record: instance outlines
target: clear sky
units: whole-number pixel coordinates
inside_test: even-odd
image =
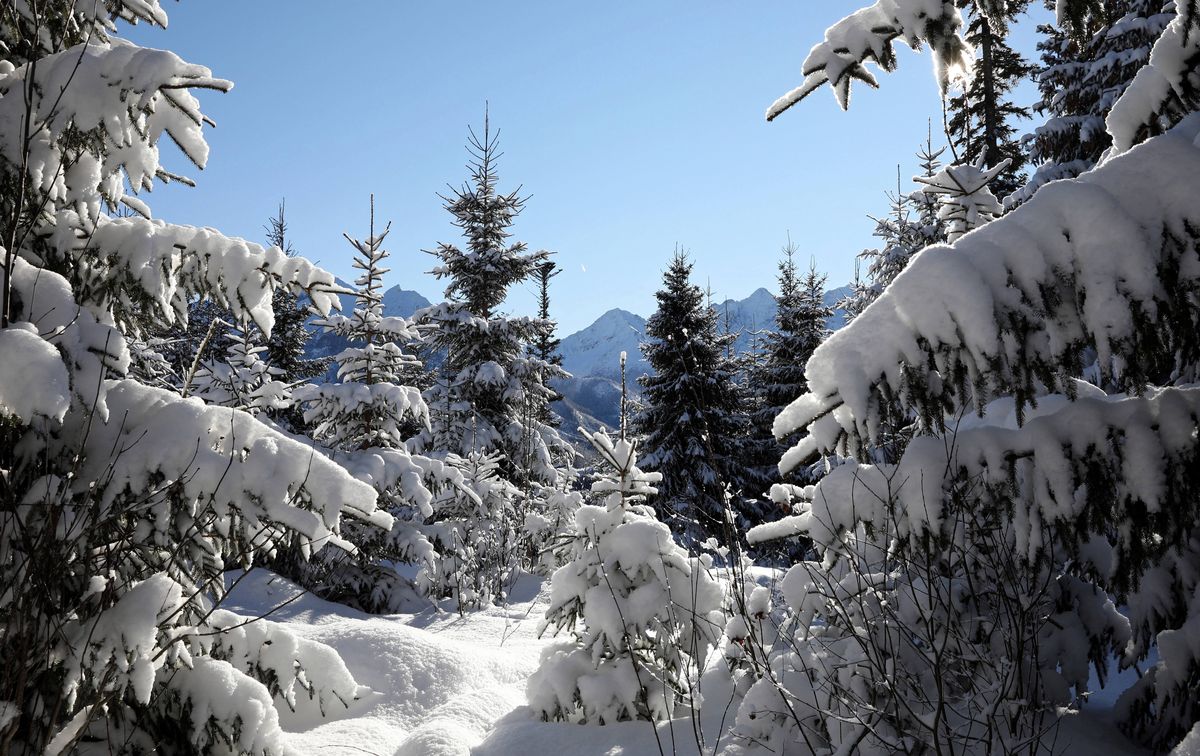
[[[515,238],[555,252],[564,272],[554,281],[553,312],[564,334],[580,329],[613,306],[649,315],[665,264],[677,243],[693,255],[697,282],[710,284],[717,298],[743,298],[761,285],[774,289],[775,266],[787,233],[838,286],[852,278],[855,254],[873,243],[868,215],[887,212],[884,191],[895,186],[898,161],[907,186],[931,116],[937,141],[942,113],[928,55],[902,50],[899,72],[882,76],[882,89],[857,88],[848,113],[840,112],[830,92],[820,92],[769,125],[762,115],[772,100],[799,83],[801,62],[827,26],[869,0],[761,0],[753,3],[668,0],[612,3],[365,0],[334,4],[312,0],[193,0],[168,4],[169,30],[139,29],[128,37],[145,46],[166,47],[236,83],[230,94],[200,92],[202,106],[219,127],[208,131],[212,152],[206,171],[188,171],[199,187],[161,186],[149,197],[156,216],[261,241],[263,225],[285,196],[291,239],[300,252],[342,277],[351,277],[350,248],[340,234],[366,235],[369,193],[376,195],[377,217],[394,222],[387,247],[393,254],[388,281],[439,300],[443,286],[428,274],[434,259],[419,251],[459,239],[436,193],[465,180],[467,124],[479,126],[488,100],[493,126],[501,129],[501,190],[521,185],[529,200],[515,227]],[[511,295],[509,310],[531,313],[531,291]],[[1018,45],[1032,54],[1032,33],[1022,29]]]

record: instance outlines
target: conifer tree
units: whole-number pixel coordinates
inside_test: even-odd
[[[227,91],[232,84],[166,50],[140,47],[116,36],[127,22],[167,27],[167,13],[157,1],[109,0],[102,2],[4,3],[0,17],[0,306],[0,734],[0,751],[7,753],[240,753],[260,756],[287,751],[278,708],[304,692],[323,714],[343,710],[359,688],[329,648],[221,609],[226,573],[293,545],[301,556],[342,546],[343,515],[386,528],[392,518],[376,509],[376,493],[325,456],[249,414],[145,382],[134,353],[165,327],[187,319],[189,304],[205,298],[269,336],[273,327],[272,290],[288,287],[325,313],[334,303],[333,276],[304,260],[208,229],[152,220],[143,194],[159,182],[192,182],[171,169],[159,147],[169,139],[197,170],[209,160],[199,90]],[[119,205],[137,214],[118,216]]]
[[[1030,159],[1036,170],[1028,183],[1013,199],[1013,203],[1029,199],[1037,189],[1050,181],[1077,176],[1095,166],[1112,144],[1112,138],[1105,126],[1111,107],[1129,86],[1136,74],[1149,60],[1151,47],[1174,17],[1161,0],[1118,0],[1106,3],[1073,32],[1056,24],[1045,24],[1037,27],[1043,38],[1038,44],[1042,65],[1036,76],[1041,98],[1033,108],[1048,119],[1024,139],[1029,143]],[[1175,113],[1159,126],[1166,127],[1177,121],[1180,114]]]
[[[442,242],[430,253],[440,260],[433,275],[446,280],[446,302],[423,310],[419,316],[431,347],[444,355],[438,380],[427,392],[428,405],[433,409],[432,428],[413,441],[418,449],[468,456],[476,452],[500,452],[500,475],[521,488],[532,481],[553,484],[558,477],[554,454],[564,446],[556,430],[547,421],[547,404],[555,397],[548,380],[567,376],[557,365],[529,353],[529,347],[547,334],[547,324],[540,318],[511,317],[498,310],[512,286],[536,276],[549,259],[549,251],[528,252],[525,242],[510,242],[511,228],[524,203],[517,190],[504,194],[497,189],[498,132],[493,134],[486,114],[482,137],[471,130],[468,142],[470,181],[442,199],[466,241],[464,248]]]
[[[555,332],[557,326],[550,315],[550,297],[549,293],[550,281],[562,272],[554,262],[548,260],[537,267],[535,276],[538,288],[538,318],[546,325],[537,335],[531,347],[533,354],[543,361],[556,365],[561,365],[562,357],[558,350],[561,343]]]
[[[539,359],[550,365],[561,367],[562,357],[559,351],[561,341],[556,334],[557,325],[550,315],[550,281],[562,272],[554,262],[547,260],[537,268],[535,276],[538,289],[538,319],[542,322],[530,347],[531,353]],[[550,403],[561,400],[562,396],[558,391],[552,389],[552,395],[544,404],[540,419],[544,423],[557,428],[561,421],[550,407]]]
[[[783,582],[798,619],[813,630],[818,646],[790,650],[771,664],[796,673],[784,696],[814,699],[833,689],[832,711],[814,729],[822,748],[876,750],[1042,750],[1041,738],[1067,705],[1077,705],[1106,670],[1148,662],[1115,708],[1125,727],[1159,751],[1185,752],[1200,736],[1200,710],[1193,691],[1200,676],[1197,506],[1197,303],[1195,297],[1200,145],[1200,15],[1190,2],[1173,5],[1173,17],[1104,122],[1113,146],[1087,175],[1046,185],[1027,206],[917,257],[881,298],[809,359],[808,392],[783,411],[776,427],[807,433],[785,456],[785,468],[823,454],[847,458],[808,492],[795,491],[796,516],[749,535],[749,541],[791,533],[811,536],[823,561],[794,566]],[[810,54],[804,68],[827,74],[781,99],[768,113],[776,115],[828,80],[833,85],[901,38],[933,45],[938,67],[957,62],[942,46],[944,31],[925,23],[931,6],[922,0],[899,0],[863,9],[835,24]],[[747,694],[739,719],[747,737],[769,741],[781,698],[769,679]],[[887,432],[887,412],[912,416],[918,432],[898,458],[880,460],[874,453]],[[1058,20],[1077,24],[1103,8],[1096,2],[1061,0]],[[970,730],[935,716],[949,704]],[[853,705],[867,689],[873,693],[867,719]],[[1102,387],[1082,379],[1087,363],[1097,364]],[[793,738],[808,723],[794,718],[779,728]],[[810,663],[818,657],[839,660],[823,672]],[[867,664],[845,665],[848,650]],[[1185,117],[1163,133],[1175,113]],[[951,682],[947,667],[965,673]]]
[[[345,557],[308,564],[285,558],[273,566],[319,594],[370,611],[396,611],[412,598],[413,587],[390,567],[389,562],[417,562],[426,570],[433,568],[436,555],[423,524],[433,513],[433,494],[460,484],[462,477],[446,465],[408,452],[404,442],[415,430],[428,427],[429,412],[419,389],[402,383],[404,372],[418,361],[404,349],[420,337],[411,320],[382,314],[383,277],[389,270],[382,265],[389,253],[383,247],[391,225],[377,233],[372,195],[368,236],[362,240],[344,235],[356,252],[352,265],[361,272],[355,283],[357,304],[351,313],[334,315],[314,321],[314,326],[344,338],[351,344],[333,358],[337,366],[336,382],[305,385],[294,390],[294,397],[303,407],[303,421],[312,428],[313,438],[328,448],[328,453],[344,467],[366,478],[377,490],[381,506],[394,517],[390,530],[365,527],[348,529],[344,536],[357,547],[354,560]]]
[[[636,445],[622,434],[615,441],[605,432],[588,433],[579,429],[597,452],[604,471],[591,487],[596,502],[578,508],[571,532],[560,546],[565,564],[552,577],[550,603],[540,630],[569,631],[570,639],[547,646],[527,689],[531,707],[544,719],[593,724],[607,724],[634,719],[657,721],[671,718],[680,703],[692,703],[705,653],[715,644],[717,629],[723,626],[721,589],[697,559],[690,559],[644,501],[656,492],[662,474],[644,472],[637,467]]]
[[[993,181],[993,192],[1002,199],[1025,184],[1024,168],[1028,160],[1019,138],[1016,121],[1030,117],[1030,109],[1018,105],[1012,100],[1013,89],[1032,74],[1033,66],[1007,44],[1008,21],[1025,12],[1030,0],[994,0],[983,9],[972,4],[968,11],[969,22],[964,38],[977,50],[973,74],[961,93],[951,98],[948,104],[948,129],[958,164],[975,164],[982,160],[984,165],[995,166],[1005,160],[1009,161],[1005,170]]]
[[[664,274],[664,287],[657,292],[658,310],[648,321],[643,352],[654,372],[641,378],[645,407],[634,422],[646,450],[643,466],[664,475],[659,489],[664,506],[663,519],[690,545],[715,537],[729,546],[726,519],[726,486],[737,492],[742,479],[737,469],[735,444],[738,434],[734,418],[739,404],[726,349],[733,337],[719,333],[717,312],[706,305],[702,290],[690,280],[692,265],[684,253],[677,250]]]
[[[790,440],[777,441],[772,429],[775,417],[788,405],[808,389],[804,371],[808,359],[819,344],[829,336],[828,320],[834,313],[824,302],[826,276],[818,272],[813,261],[802,278],[798,277],[795,261],[796,247],[789,241],[779,265],[776,328],[766,336],[764,366],[757,379],[764,400],[754,415],[756,437],[775,441],[768,457],[773,460],[770,478],[774,481],[779,480],[778,461]]]
[[[328,366],[328,360],[308,358],[305,351],[310,335],[307,326],[311,311],[297,296],[280,288],[274,293],[273,308],[276,314],[276,321],[270,337],[262,341],[266,349],[266,362],[278,371],[279,379],[288,385],[312,379],[324,373]],[[277,213],[269,219],[264,229],[267,243],[279,248],[289,257],[295,257],[298,253],[287,235],[288,227],[285,212],[285,201],[281,200]]]
[[[376,235],[373,195],[371,201],[369,235],[364,241],[345,236],[356,252],[352,265],[361,272],[355,282],[358,304],[350,315],[337,314],[315,322],[315,326],[348,339],[352,345],[336,356],[338,383],[310,384],[297,391],[295,396],[305,404],[305,421],[314,424],[314,438],[337,448],[362,449],[373,447],[398,448],[406,441],[405,429],[411,420],[425,425],[428,410],[418,390],[397,383],[402,372],[417,360],[402,348],[420,337],[409,319],[384,316],[382,303],[383,277],[390,270],[382,266],[389,253],[383,247],[391,223]]]

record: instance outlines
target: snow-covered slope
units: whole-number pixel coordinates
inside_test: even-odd
[[[631,377],[645,373],[650,369],[641,354],[639,346],[645,337],[646,319],[640,316],[620,309],[613,309],[603,314],[590,326],[563,339],[560,346],[564,369],[576,377],[591,376],[601,376],[620,377],[619,356],[622,351],[627,352],[628,358],[627,371]]]
[[[540,722],[526,706],[525,688],[543,649],[553,641],[549,634],[539,639],[537,629],[548,605],[548,586],[536,577],[521,576],[511,588],[506,606],[493,606],[463,615],[433,607],[416,613],[374,616],[305,594],[294,583],[258,568],[244,576],[228,573],[237,583],[222,606],[246,617],[266,616],[301,637],[334,647],[360,686],[360,697],[343,709],[335,703],[323,718],[303,695],[294,713],[278,696],[275,703],[293,756],[360,756],[364,753],[391,756],[594,756],[658,754],[660,742],[664,752],[685,756],[741,755],[746,744],[730,736],[732,694],[723,658],[713,655],[706,665],[699,733],[685,713],[655,726],[643,721],[594,726]],[[1055,753],[1084,756],[1146,756],[1117,731],[1111,720],[1111,696],[1097,697],[1097,704],[1064,719],[1055,739]],[[770,584],[772,570],[753,568],[759,584]],[[788,754],[811,756],[797,744]],[[317,680],[325,670],[315,668],[308,673]]]

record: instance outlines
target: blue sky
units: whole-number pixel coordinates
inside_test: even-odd
[[[201,92],[203,108],[219,125],[208,132],[213,155],[196,188],[160,187],[149,197],[156,216],[261,241],[262,226],[285,196],[291,239],[300,252],[342,277],[351,277],[350,248],[340,234],[366,235],[369,193],[376,195],[377,217],[393,221],[389,282],[439,300],[443,286],[427,273],[434,259],[419,251],[459,239],[436,193],[465,180],[467,124],[479,126],[489,100],[493,126],[501,129],[501,189],[522,185],[529,201],[515,228],[515,238],[556,252],[564,273],[555,280],[552,308],[564,334],[580,329],[613,306],[649,315],[665,264],[678,243],[692,254],[697,282],[710,285],[718,299],[744,297],[760,286],[773,288],[776,263],[787,233],[838,286],[852,278],[855,254],[873,243],[868,215],[886,212],[884,191],[895,186],[897,161],[906,180],[915,172],[914,152],[924,141],[928,117],[938,138],[940,105],[928,55],[901,50],[900,71],[882,77],[882,89],[858,88],[849,112],[840,111],[829,92],[820,92],[770,125],[762,117],[768,104],[800,81],[799,66],[826,27],[868,0],[724,2],[567,3],[533,0],[517,3],[359,1],[341,4],[303,0],[196,0],[166,6],[172,18],[168,31],[140,28],[128,36],[140,44],[167,48],[237,84],[229,94]],[[507,307],[516,313],[532,311],[531,291],[514,291]],[[1021,29],[1018,42],[1032,53],[1031,29]]]

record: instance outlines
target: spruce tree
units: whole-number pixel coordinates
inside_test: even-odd
[[[556,334],[557,325],[550,315],[550,281],[562,272],[554,261],[547,260],[536,269],[535,278],[538,290],[538,316],[541,324],[530,347],[531,354],[549,365],[561,367],[562,357],[559,351],[561,341]],[[564,398],[558,391],[552,389],[553,393],[544,406],[540,419],[544,423],[558,428],[560,420],[550,407],[550,403]]]
[[[578,507],[571,528],[558,545],[564,565],[552,575],[550,603],[539,631],[569,632],[569,638],[547,646],[527,688],[531,708],[543,719],[602,725],[633,719],[656,721],[671,719],[678,704],[697,704],[698,674],[724,620],[721,588],[700,562],[678,545],[644,500],[655,494],[662,475],[638,469],[636,445],[622,433],[615,441],[603,430],[593,433],[581,432],[594,448],[603,469],[591,487],[595,502]]]
[[[818,272],[813,261],[802,279],[798,274],[795,258],[797,247],[789,239],[779,263],[777,306],[775,329],[765,335],[764,355],[761,367],[754,379],[760,398],[752,417],[754,438],[760,442],[759,474],[773,482],[781,481],[778,464],[783,452],[794,442],[794,438],[777,440],[773,430],[775,420],[785,407],[808,390],[804,372],[806,363],[814,350],[830,334],[827,323],[834,311],[824,303],[826,276]],[[806,473],[792,478],[796,481],[808,481]]]
[[[1031,76],[1034,67],[1007,44],[1008,21],[1025,12],[1030,0],[995,0],[985,12],[973,4],[968,11],[969,21],[965,37],[976,50],[974,74],[962,92],[950,99],[948,129],[958,164],[975,164],[982,159],[984,165],[995,166],[1006,160],[1010,161],[1005,170],[993,182],[993,192],[1002,199],[1024,185],[1027,159],[1018,134],[1016,121],[1030,117],[1030,109],[1017,105],[1011,98],[1016,85]]]
[[[356,251],[352,265],[361,272],[355,283],[357,305],[349,315],[337,314],[314,322],[314,326],[346,338],[353,345],[336,355],[337,383],[307,385],[294,393],[305,405],[304,420],[313,425],[314,438],[333,447],[350,450],[375,447],[400,448],[409,435],[406,431],[414,423],[425,427],[428,411],[419,390],[398,383],[404,370],[418,361],[403,348],[420,338],[414,324],[406,318],[384,316],[382,303],[383,277],[390,270],[382,266],[389,253],[383,247],[391,223],[376,235],[372,195],[369,234],[365,240],[344,236]]]
[[[98,3],[4,3],[0,19],[0,309],[0,696],[0,753],[283,753],[288,749],[276,706],[294,702],[301,689],[323,715],[345,710],[359,688],[329,647],[222,609],[227,573],[294,545],[300,556],[342,547],[343,515],[386,528],[392,518],[376,509],[376,493],[327,457],[250,414],[145,382],[136,353],[166,326],[186,320],[190,303],[205,298],[268,335],[273,327],[272,290],[283,286],[306,296],[323,313],[334,303],[333,276],[303,259],[207,229],[154,220],[143,195],[159,182],[192,183],[164,162],[163,142],[175,142],[175,161],[203,168],[209,157],[199,91],[227,91],[232,84],[166,50],[142,48],[117,36],[127,22],[167,27],[167,13],[158,2],[108,0]],[[120,217],[119,205],[137,213]]]
[[[548,380],[566,376],[559,366],[529,353],[530,346],[546,335],[547,322],[539,318],[511,317],[498,310],[511,287],[536,276],[549,259],[549,251],[529,252],[524,242],[510,242],[512,225],[525,204],[517,189],[506,194],[497,189],[498,133],[493,134],[486,114],[481,138],[471,129],[468,142],[470,181],[444,198],[446,208],[465,237],[465,247],[442,243],[429,253],[440,260],[433,275],[446,281],[446,302],[423,310],[420,317],[431,347],[444,356],[438,379],[426,394],[433,412],[432,427],[415,439],[416,448],[467,456],[477,453],[500,452],[500,475],[521,488],[532,482],[553,484],[559,475],[554,454],[564,446],[556,430],[547,421],[547,404],[555,397]]]
[[[308,306],[292,293],[284,289],[276,289],[273,300],[273,307],[276,314],[276,321],[270,337],[262,341],[266,349],[266,361],[279,372],[280,380],[288,384],[309,380],[323,374],[329,366],[326,359],[311,359],[306,356],[306,348],[310,335],[307,326],[311,314]],[[279,248],[289,257],[295,257],[298,253],[287,236],[288,226],[285,214],[285,201],[281,200],[277,213],[269,219],[264,229],[267,243]]]
[[[1095,166],[1112,144],[1112,137],[1104,126],[1112,105],[1128,87],[1136,74],[1149,60],[1151,48],[1175,14],[1163,10],[1163,0],[1117,0],[1107,3],[1074,33],[1055,24],[1045,24],[1037,27],[1043,38],[1038,44],[1042,65],[1036,76],[1041,98],[1033,108],[1048,120],[1026,136],[1035,173],[1012,200],[1025,202],[1039,188],[1050,181],[1077,176]],[[1177,114],[1160,125],[1169,126],[1179,119]]]
[[[738,433],[734,418],[738,408],[738,398],[726,352],[732,336],[719,333],[717,312],[706,305],[702,290],[690,281],[692,263],[677,250],[664,274],[664,287],[657,292],[658,310],[647,322],[643,353],[654,372],[641,378],[645,406],[634,422],[646,451],[643,463],[647,470],[661,472],[660,499],[664,504],[663,518],[687,544],[697,544],[713,537],[728,546],[731,539],[726,521],[726,485],[736,492],[741,482],[734,447]]]
[[[547,260],[536,268],[535,277],[538,289],[538,317],[546,325],[536,336],[531,346],[532,353],[543,361],[556,365],[561,365],[562,357],[558,350],[562,340],[556,336],[556,325],[550,315],[550,297],[549,293],[550,281],[562,272],[555,262]]]
[[[368,236],[363,240],[344,235],[356,252],[352,264],[361,273],[355,281],[355,309],[315,320],[313,326],[344,338],[350,345],[333,358],[337,366],[335,381],[301,386],[293,394],[303,408],[303,420],[312,430],[312,436],[335,461],[369,481],[376,489],[381,507],[394,517],[390,528],[348,527],[343,536],[355,546],[355,556],[300,562],[285,554],[271,566],[318,594],[372,612],[394,612],[411,605],[416,588],[394,570],[391,563],[416,562],[426,571],[435,569],[437,555],[426,532],[425,521],[433,515],[433,495],[462,484],[462,476],[442,463],[408,452],[405,440],[428,425],[428,410],[420,389],[404,383],[404,376],[419,361],[406,349],[419,340],[419,333],[410,319],[383,315],[382,302],[384,263],[389,254],[383,246],[391,225],[377,233],[372,195]]]
[[[1175,5],[1173,17],[1104,122],[1113,146],[1088,176],[1056,182],[1023,208],[916,258],[883,297],[809,359],[809,393],[787,408],[778,429],[809,432],[784,456],[788,467],[826,453],[848,460],[797,499],[797,517],[750,535],[749,541],[790,533],[811,535],[823,560],[792,568],[784,582],[799,619],[818,643],[776,661],[796,679],[783,698],[832,689],[835,699],[814,728],[821,748],[879,750],[1041,750],[1064,705],[1077,706],[1108,669],[1147,664],[1116,706],[1117,719],[1159,751],[1185,752],[1200,736],[1200,707],[1193,692],[1200,677],[1197,500],[1197,303],[1195,298],[1200,124],[1200,16],[1190,2]],[[947,61],[940,31],[925,28],[931,5],[921,0],[898,0],[886,9],[893,26],[881,23],[878,4],[841,20],[811,52],[805,70],[851,71],[899,38],[933,45],[939,71]],[[750,724],[744,736],[766,743],[780,699],[757,700],[753,689],[737,719]],[[914,418],[917,432],[900,457],[880,462],[875,452],[886,437],[888,412]],[[1062,0],[1058,17],[1077,23],[1100,4]],[[841,704],[859,702],[871,690],[871,722],[842,717]],[[948,706],[969,726],[929,727]],[[809,92],[808,82],[771,109],[773,115]],[[1084,380],[1087,363],[1097,364],[1101,386]],[[873,661],[852,670],[842,650]],[[810,663],[819,657],[838,660],[823,672]],[[795,739],[798,717],[780,728]],[[1174,115],[1190,111],[1178,124],[1161,134]],[[951,681],[947,667],[964,673]]]

